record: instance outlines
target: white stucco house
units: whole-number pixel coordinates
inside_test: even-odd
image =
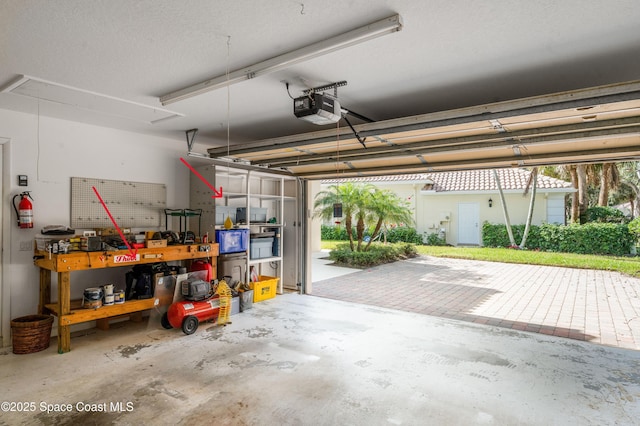
[[[497,184],[494,178],[492,170],[471,170],[360,178],[348,178],[352,182],[368,182],[384,189],[389,189],[408,201],[413,212],[417,231],[425,237],[435,233],[445,238],[448,244],[457,245],[482,245],[481,230],[484,221],[491,223],[505,223]],[[537,189],[533,217],[533,224],[553,223],[565,224],[566,196],[576,191],[571,183],[539,174],[537,180]],[[525,169],[516,168],[496,169],[502,187],[512,225],[525,224],[530,202],[530,194],[524,195],[524,190],[530,177],[531,172]],[[347,180],[332,179],[321,181],[321,190]]]

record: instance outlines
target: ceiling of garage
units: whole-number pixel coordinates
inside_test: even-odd
[[[195,150],[218,157],[231,157],[312,178],[372,174],[383,168],[392,173],[483,167],[637,158],[639,93],[636,83],[583,91],[579,89],[640,80],[640,11],[635,0],[608,2],[582,0],[514,2],[352,0],[235,2],[147,0],[82,1],[78,0],[3,0],[0,4],[0,78],[0,107],[167,137],[186,146],[185,130],[198,128]],[[402,30],[165,106],[160,103],[161,96],[217,76],[225,76],[256,63],[325,40],[398,13],[403,21]],[[366,149],[356,139],[344,120],[335,125],[317,126],[294,117],[292,97],[302,96],[304,90],[344,79],[348,84],[337,91],[342,107],[374,121],[349,119],[365,142]],[[5,91],[24,74],[45,82],[19,94]],[[57,93],[81,90],[89,102],[66,96],[67,101],[53,101],[45,87]],[[94,111],[94,105],[106,106],[102,112]]]

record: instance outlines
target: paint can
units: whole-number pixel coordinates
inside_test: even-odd
[[[98,308],[102,306],[103,290],[99,287],[93,287],[89,288],[84,289],[82,306],[85,308],[92,309]]]
[[[109,306],[114,304],[114,295],[112,294],[108,295],[105,295],[104,298],[104,304],[105,306]]]
[[[123,304],[125,301],[125,294],[124,290],[121,290],[117,289],[115,290],[114,291],[114,303],[117,304]]]
[[[110,284],[107,284],[103,286],[105,296],[112,295],[113,295],[114,289],[114,285]]]

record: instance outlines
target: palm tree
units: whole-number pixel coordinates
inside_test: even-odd
[[[357,185],[352,182],[347,182],[330,186],[327,190],[319,192],[315,197],[314,206],[314,217],[320,217],[326,220],[331,220],[334,210],[334,205],[341,204],[345,225],[345,229],[348,236],[351,250],[354,251],[354,245],[352,229],[352,223],[354,215],[358,217],[357,229],[358,235],[364,234],[364,216],[367,212],[361,212],[363,203],[363,192],[370,191],[374,187],[370,184],[362,185]],[[359,222],[362,217],[362,223]]]
[[[534,207],[537,187],[538,167],[534,167],[531,172],[526,186],[524,195],[526,195],[531,187],[531,192],[529,209],[525,226],[522,239],[520,245],[519,244],[520,249],[524,249],[526,245],[527,238],[529,233],[532,221]]]
[[[567,180],[571,181],[573,187],[578,191],[571,194],[571,203],[570,222],[575,223],[579,222],[580,214],[580,190],[578,176],[577,165],[570,164],[566,165],[545,166],[540,168],[540,173],[547,176],[563,180]],[[587,192],[587,189],[583,187],[583,191]]]
[[[623,162],[616,164],[620,179],[620,183],[619,186],[609,198],[613,205],[629,202],[631,218],[635,218],[640,211],[640,162]]]
[[[493,168],[492,173],[498,189],[506,227],[511,247],[516,246],[516,244],[513,233],[506,203],[501,183],[497,173]]]
[[[372,196],[380,189],[369,183],[366,183],[355,186],[357,187],[357,200],[356,198],[357,208],[355,211],[356,223],[356,234],[357,244],[356,251],[362,251],[362,244],[364,237],[366,227],[366,223],[369,212]]]
[[[542,168],[542,173],[546,175],[563,179],[570,178],[573,185],[578,191],[572,195],[571,214],[571,222],[578,223],[582,220],[589,205],[608,206],[609,194],[611,190],[617,190],[626,178],[622,177],[619,167],[628,164],[630,168],[635,168],[634,163],[603,163],[601,164],[588,164],[568,165]],[[597,200],[589,197],[590,192],[594,197],[597,188]]]
[[[388,221],[407,224],[412,226],[414,222],[413,217],[409,208],[409,203],[403,200],[390,190],[376,190],[371,195],[367,209],[369,212],[369,218],[376,222],[375,227],[370,239],[365,247],[363,251],[367,251],[374,239],[379,233],[384,222]]]
[[[413,219],[408,205],[390,190],[381,190],[370,183],[358,184],[351,182],[346,182],[341,184],[330,186],[327,190],[319,192],[316,196],[314,204],[314,217],[321,217],[326,220],[332,219],[335,204],[341,204],[345,223],[345,229],[349,238],[351,251],[366,251],[386,220],[408,224],[413,224]],[[376,221],[376,225],[371,239],[363,249],[362,244],[367,223]],[[354,244],[352,230],[354,217],[356,221],[356,234],[357,244]]]
[[[603,163],[601,167],[600,188],[598,200],[598,206],[607,206],[609,198],[609,191],[612,189],[617,189],[620,184],[620,175],[616,163]]]
[[[534,210],[537,185],[538,167],[534,167],[531,172],[524,191],[525,197],[531,187],[531,191],[529,209],[522,239],[519,248],[522,249],[526,246],[526,242],[530,229]],[[492,170],[494,179],[499,192],[506,227],[511,247],[517,247],[513,233],[506,203],[501,183],[497,173],[495,169]]]

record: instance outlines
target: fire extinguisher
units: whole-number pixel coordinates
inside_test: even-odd
[[[19,228],[33,228],[33,206],[29,199],[34,200],[30,195],[29,190],[21,193],[14,196],[12,201],[18,220],[18,224]],[[18,207],[16,207],[15,201],[18,196],[22,197],[21,198]]]

